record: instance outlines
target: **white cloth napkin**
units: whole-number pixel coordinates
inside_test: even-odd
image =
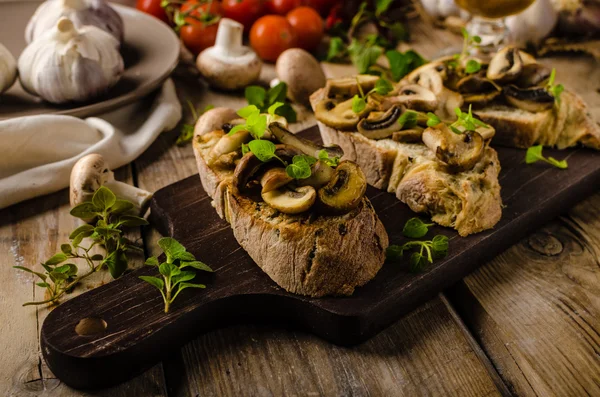
[[[31,198],[55,192],[68,186],[72,167],[79,158],[91,153],[101,154],[111,168],[115,169],[131,162],[147,149],[162,132],[174,128],[181,118],[182,110],[176,94],[174,83],[168,79],[159,92],[140,101],[111,112],[84,120],[70,116],[48,115],[29,116],[0,121],[0,209]]]

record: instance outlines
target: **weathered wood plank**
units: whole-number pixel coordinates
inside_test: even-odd
[[[32,307],[20,307],[23,302],[43,299],[42,289],[33,286],[33,277],[11,268],[15,264],[41,270],[39,264],[60,250],[60,244],[67,241],[69,233],[80,224],[80,221],[70,216],[67,189],[57,193],[29,201],[0,211],[0,275],[3,279],[2,294],[0,301],[0,345],[5,349],[0,357],[0,396],[40,396],[44,395],[77,396],[86,394],[74,390],[61,383],[46,367],[39,349],[39,330],[44,319],[50,310],[46,306]],[[157,365],[149,371],[124,385],[102,391],[99,395],[114,396],[144,395],[153,396],[161,396],[166,395],[165,383],[161,366]],[[68,299],[97,286],[110,281],[112,277],[106,272],[100,272],[83,281],[81,286],[65,298]],[[126,167],[117,172],[117,178],[131,182],[130,169]],[[141,265],[141,258],[133,258],[130,265],[135,268]],[[139,232],[132,232],[131,237],[139,238]],[[84,264],[80,269],[84,271]]]
[[[451,292],[451,300],[456,306],[507,384],[518,395],[570,396],[600,394],[600,274],[598,258],[600,253],[600,194],[596,194],[571,210],[568,214],[549,224],[472,274]]]

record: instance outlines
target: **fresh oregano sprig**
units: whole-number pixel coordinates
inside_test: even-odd
[[[556,74],[556,70],[554,67],[552,70],[546,86],[546,89],[555,97],[555,101],[560,104],[560,97],[562,93],[564,90],[564,86],[561,84],[554,84],[555,82]]]
[[[389,246],[386,252],[386,256],[387,260],[397,262],[402,258],[405,251],[409,250],[413,251],[409,260],[410,272],[418,272],[422,270],[429,264],[433,263],[434,260],[443,258],[447,256],[449,246],[447,237],[442,235],[435,235],[432,240],[420,241],[422,240],[412,240],[407,242],[402,245],[393,245]],[[420,218],[411,218],[406,223],[403,229],[403,234],[409,238],[423,238],[428,232],[429,227],[433,225],[424,223]]]
[[[354,96],[352,100],[352,109],[354,113],[360,113],[366,108],[367,102],[367,97],[371,94],[376,93],[380,95],[386,95],[393,90],[393,84],[381,76],[376,82],[374,88],[365,94],[363,90],[357,76],[357,82],[359,93]]]
[[[117,199],[110,189],[102,186],[94,194],[91,202],[85,202],[71,209],[70,215],[83,219],[95,219],[95,224],[85,224],[75,229],[69,236],[70,243],[61,244],[61,251],[41,264],[45,272],[37,272],[22,266],[15,266],[15,268],[36,275],[41,281],[35,284],[46,290],[47,299],[40,301],[24,303],[24,306],[50,303],[57,304],[62,296],[74,288],[80,281],[99,270],[107,268],[114,279],[124,274],[128,266],[127,251],[141,251],[141,249],[123,236],[123,228],[140,226],[149,224],[146,220],[130,214],[134,206],[130,201]],[[70,260],[83,260],[90,269],[82,275],[78,275],[78,267],[73,263],[64,263]],[[97,246],[102,247],[106,250],[106,254],[92,254],[91,250]],[[88,239],[91,243],[86,246],[82,245],[83,239]]]
[[[196,277],[196,270],[182,270],[188,268],[209,272],[214,272],[211,268],[203,262],[196,260],[195,256],[186,250],[186,248],[174,239],[169,237],[159,239],[158,244],[164,253],[166,258],[162,264],[157,257],[149,257],[144,264],[157,267],[162,278],[150,276],[140,276],[139,278],[147,282],[158,289],[162,296],[164,301],[164,310],[167,314],[172,303],[183,290],[189,288],[207,288],[204,284],[193,283],[189,282]]]
[[[552,157],[545,157],[542,153],[543,149],[543,145],[536,145],[528,148],[526,155],[525,160],[527,164],[531,164],[539,161],[543,161],[556,167],[560,169],[568,169],[568,164],[566,159],[558,160]]]
[[[260,86],[248,86],[245,90],[245,97],[249,105],[253,105],[257,107],[260,113],[264,113],[275,104],[279,104],[275,109],[273,114],[284,117],[289,123],[294,123],[297,119],[297,115],[291,104],[287,99],[287,83],[281,82],[268,90]]]
[[[448,63],[449,67],[454,69],[458,69],[459,65],[462,65],[464,61],[468,58],[469,54],[470,48],[474,47],[478,47],[482,40],[479,36],[474,35],[470,35],[467,30],[463,28],[462,30],[463,40],[463,45],[461,53],[453,55],[453,60]],[[474,59],[469,59],[466,63],[464,70],[465,74],[471,74],[479,72],[481,69],[481,63]]]

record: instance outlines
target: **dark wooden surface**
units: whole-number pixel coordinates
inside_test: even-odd
[[[590,193],[600,181],[600,154],[586,149],[573,149],[559,153],[569,159],[569,170],[559,170],[543,164],[523,165],[523,150],[497,147],[502,167],[501,180],[504,209],[502,220],[493,230],[463,238],[450,229],[435,227],[434,232],[449,235],[451,251],[446,259],[436,262],[422,273],[414,274],[407,271],[406,264],[386,264],[373,280],[350,297],[314,299],[286,293],[268,278],[239,246],[226,222],[218,218],[196,175],[156,192],[151,209],[151,221],[163,234],[175,237],[200,259],[213,267],[216,274],[198,276],[209,286],[206,291],[188,291],[180,297],[169,314],[161,312],[162,300],[156,290],[138,279],[139,275],[157,272],[154,268],[141,269],[109,284],[70,300],[57,308],[46,318],[41,331],[42,351],[51,370],[66,383],[79,388],[104,386],[125,380],[158,361],[164,354],[165,348],[176,348],[206,330],[234,323],[264,320],[297,326],[337,344],[348,345],[363,342],[406,313],[462,278],[472,270]],[[401,234],[404,223],[415,214],[392,195],[370,188],[367,194],[390,235],[391,244],[401,244],[404,239]],[[90,336],[79,336],[74,327],[83,318],[102,318],[108,325],[106,331]],[[313,140],[318,140],[318,130],[314,127],[301,134]]]

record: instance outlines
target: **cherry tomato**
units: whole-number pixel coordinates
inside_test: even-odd
[[[223,14],[226,18],[230,18],[243,24],[246,31],[250,29],[252,25],[258,18],[264,14],[264,0],[224,0],[222,3]]]
[[[250,44],[261,58],[267,61],[275,62],[280,54],[287,49],[295,47],[296,43],[296,35],[294,29],[285,17],[276,15],[267,15],[262,17],[254,23],[250,32]]]
[[[317,48],[323,38],[324,30],[323,21],[319,14],[312,8],[308,7],[299,7],[288,13],[286,17],[288,21],[292,26],[296,33],[298,47],[311,51]]]
[[[267,13],[272,14],[285,15],[292,10],[302,5],[302,0],[267,0],[265,3]]]
[[[331,8],[340,1],[334,0],[302,0],[303,5],[310,7],[314,9],[321,15],[326,16]]]
[[[168,24],[170,23],[167,15],[165,11],[161,6],[161,0],[137,0],[136,7],[139,10],[154,16],[159,19]]]
[[[214,45],[216,38],[218,27],[218,23],[213,21],[220,16],[221,9],[220,4],[216,1],[209,3],[203,3],[197,0],[188,0],[181,8],[181,13],[190,13],[185,18],[185,25],[180,28],[180,36],[184,44],[190,51],[196,55],[205,49]]]

